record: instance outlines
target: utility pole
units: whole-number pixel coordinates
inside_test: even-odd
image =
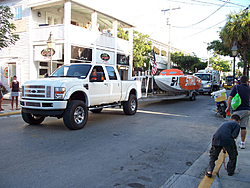
[[[169,34],[168,49],[168,67],[166,68],[170,69],[171,61],[170,62],[171,50],[171,45],[170,41],[171,37],[171,22],[170,24],[171,10],[181,9],[179,8],[181,7],[175,8],[170,8],[172,7],[168,8],[170,9],[160,10],[164,12],[164,14],[165,16],[165,12],[168,11],[169,11],[169,16],[167,25],[169,25]]]

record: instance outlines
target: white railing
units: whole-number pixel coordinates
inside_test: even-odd
[[[84,46],[93,46],[95,42],[97,47],[107,48],[111,49],[115,49],[115,39],[114,37],[110,37],[106,35],[99,32],[90,31],[84,28],[78,26],[70,25],[69,31],[70,35],[70,43],[75,45]],[[59,25],[46,26],[41,26],[37,28],[34,28],[32,34],[33,32],[32,38],[33,42],[42,42],[47,41],[47,40],[51,31],[55,40],[64,40],[64,31],[65,27],[63,23]],[[118,51],[122,51],[127,54],[129,53],[129,41],[124,40],[119,38],[117,38],[117,49]]]
[[[32,38],[33,42],[38,42],[42,41],[47,40],[50,34],[50,32],[52,32],[55,39],[62,40],[64,39],[64,25],[62,24],[58,25],[48,26],[41,26],[37,28],[35,28],[33,29],[33,33]]]

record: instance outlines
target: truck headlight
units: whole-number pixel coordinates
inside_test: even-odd
[[[65,95],[66,91],[67,90],[63,87],[55,87],[54,90],[54,95],[55,99],[63,99]]]

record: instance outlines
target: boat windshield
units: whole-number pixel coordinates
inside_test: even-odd
[[[200,78],[200,79],[206,81],[210,81],[210,74],[196,74],[194,75]]]
[[[65,65],[60,67],[54,72],[53,73],[50,77],[76,77],[85,79],[90,71],[91,65],[76,64],[72,64],[70,65]]]

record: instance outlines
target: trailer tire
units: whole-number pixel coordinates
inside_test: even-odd
[[[40,116],[28,113],[26,113],[22,111],[22,117],[25,122],[32,125],[36,125],[40,124],[44,121],[45,117],[46,116]]]
[[[196,94],[197,93],[193,92],[191,97],[189,97],[190,102],[191,101],[195,101],[196,99]]]
[[[126,115],[134,115],[136,113],[138,105],[138,101],[135,95],[133,94],[132,93],[129,97],[129,100],[124,102],[123,103],[123,110]]]
[[[77,100],[72,100],[71,102],[70,100],[66,110],[65,111],[63,118],[64,123],[66,127],[72,130],[77,130],[81,129],[86,125],[88,118],[88,110],[86,105],[83,101]]]

